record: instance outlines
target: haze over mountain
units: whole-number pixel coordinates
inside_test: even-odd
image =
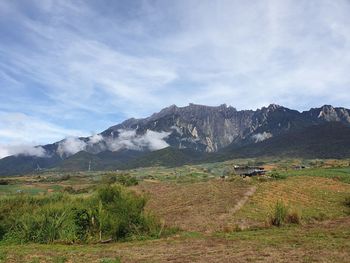
[[[350,109],[335,107],[328,105],[301,112],[274,104],[255,110],[238,110],[224,104],[216,107],[191,104],[184,107],[170,106],[146,118],[140,119],[132,118],[89,137],[70,137],[52,144],[34,147],[16,155],[0,159],[0,173],[5,174],[28,172],[38,169],[56,167],[67,170],[82,170],[87,169],[87,163],[92,161],[94,169],[112,169],[160,164],[166,165],[219,158],[223,159],[238,156],[242,157],[246,156],[253,157],[265,155],[298,156],[337,158],[349,156],[350,152],[346,150],[350,142]],[[170,152],[161,150],[169,147],[173,148]],[[159,152],[169,156],[160,158]],[[338,145],[333,148],[329,145]]]

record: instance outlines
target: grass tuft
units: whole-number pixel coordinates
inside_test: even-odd
[[[288,213],[288,207],[280,200],[276,202],[272,216],[270,217],[270,221],[271,225],[277,226],[279,227],[283,225],[286,221],[286,220]]]
[[[146,199],[127,190],[123,187],[118,185],[100,187],[93,195],[86,197],[78,197],[64,193],[60,193],[44,196],[38,196],[20,195],[0,199],[0,239],[8,243],[26,243],[30,242],[39,243],[51,243],[56,242],[69,243],[83,243],[91,241],[119,240],[134,237],[157,237],[162,234],[162,227],[156,218],[149,215],[144,212],[144,208],[146,203]]]
[[[111,259],[109,258],[101,259],[100,263],[121,263],[121,259],[117,257],[118,258]]]

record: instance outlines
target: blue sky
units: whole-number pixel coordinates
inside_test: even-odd
[[[158,1],[118,0],[69,0],[0,0],[0,157],[5,156],[14,145],[29,144],[43,144],[59,140],[67,136],[86,136],[103,130],[130,117],[144,117],[172,104],[183,106],[191,102],[210,105],[228,104],[240,109],[254,109],[273,103],[301,110],[328,104],[350,108],[350,1],[340,0],[276,0],[266,1],[162,0]]]

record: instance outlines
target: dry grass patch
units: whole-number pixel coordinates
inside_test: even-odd
[[[263,223],[268,216],[275,203],[280,200],[294,210],[299,212],[303,220],[335,218],[346,215],[346,208],[343,204],[346,194],[350,192],[350,184],[343,183],[339,181],[327,178],[317,177],[299,176],[291,177],[284,180],[272,181],[259,184],[256,193],[236,215],[236,220],[243,219]]]
[[[7,262],[30,262],[34,255],[42,262],[52,262],[56,258],[67,258],[66,262],[83,263],[100,263],[103,258],[120,258],[122,263],[131,262],[224,262],[336,262],[343,263],[348,262],[350,255],[350,217],[349,217],[296,227],[263,229],[259,230],[212,236],[205,235],[193,237],[185,236],[177,236],[164,239],[121,243],[98,245],[71,246],[53,245],[0,246],[0,252],[7,258]]]
[[[231,182],[220,180],[209,180],[211,181],[185,184],[180,184],[165,182],[144,182],[135,188],[136,190],[148,193],[150,198],[147,204],[146,209],[151,211],[165,220],[167,226],[176,227],[184,230],[191,231],[209,232],[222,230],[232,219],[234,213],[238,210],[237,205],[239,206],[242,199],[246,198],[246,194],[252,192],[252,187],[246,183],[241,181],[237,182]]]

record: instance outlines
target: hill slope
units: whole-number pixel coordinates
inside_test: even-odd
[[[220,153],[226,157],[248,157],[269,156],[292,157],[317,158],[341,158],[350,157],[350,127],[337,122],[324,123],[326,124],[314,125],[293,131],[288,132],[261,142],[240,147],[233,145],[230,146]]]

